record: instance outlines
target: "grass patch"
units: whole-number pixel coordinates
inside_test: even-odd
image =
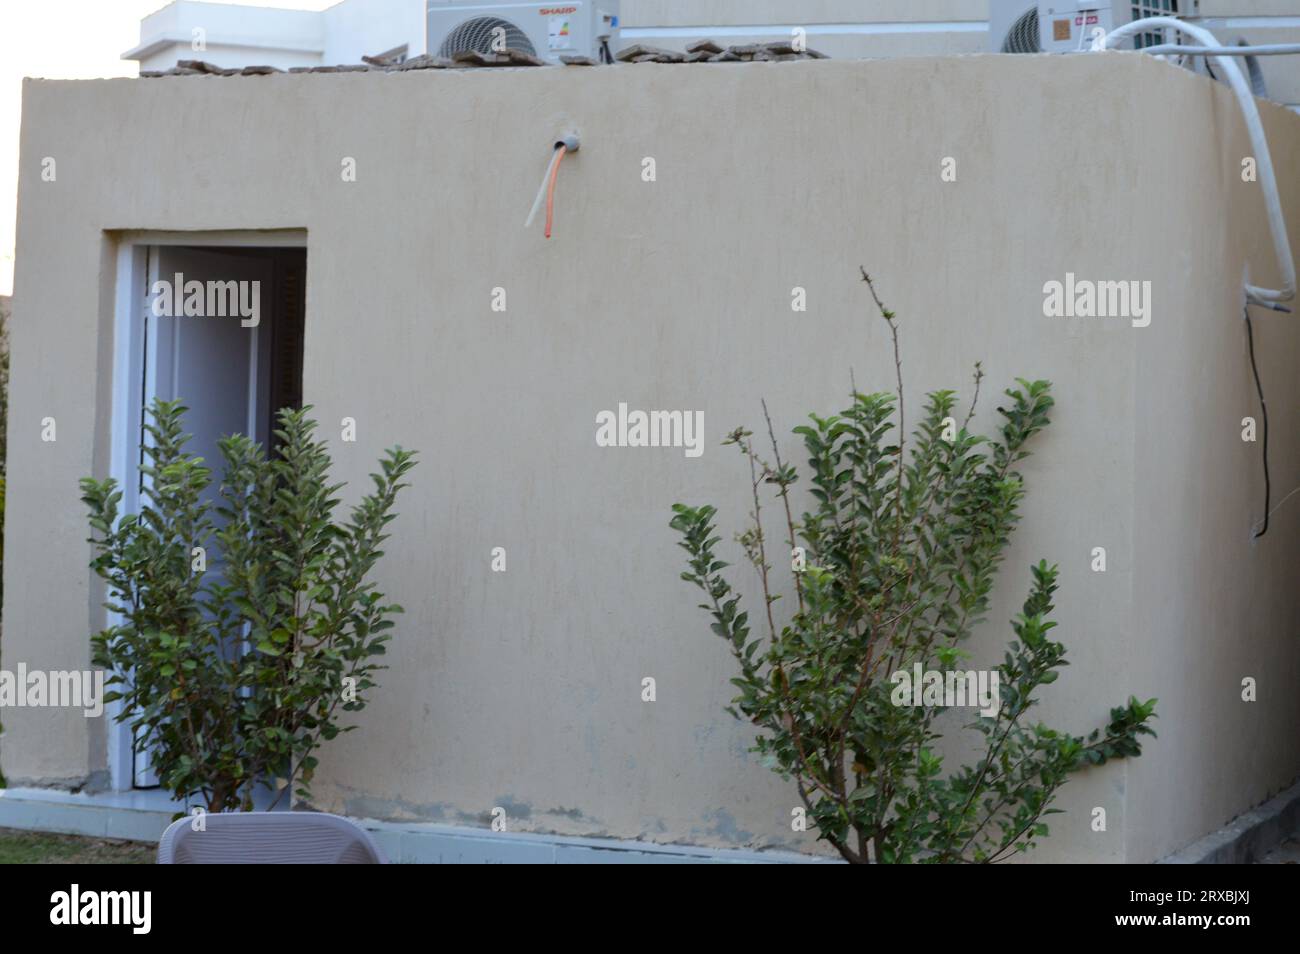
[[[150,864],[155,862],[157,849],[155,844],[114,839],[106,839],[0,828],[0,864]]]

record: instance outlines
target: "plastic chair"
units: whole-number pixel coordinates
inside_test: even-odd
[[[159,841],[158,864],[385,864],[385,859],[369,834],[349,819],[332,814],[309,812],[230,812],[203,815],[203,830],[194,830],[194,815],[179,819],[169,826]]]

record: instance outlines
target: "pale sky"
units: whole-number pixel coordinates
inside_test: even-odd
[[[137,63],[120,59],[121,54],[138,44],[140,19],[166,5],[166,0],[0,0],[0,295],[12,294],[22,77],[69,78],[94,78],[137,75]],[[319,10],[332,5],[338,0],[276,0],[267,3],[254,0],[227,0],[233,5]]]

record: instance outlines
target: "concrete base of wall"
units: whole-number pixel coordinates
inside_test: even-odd
[[[533,863],[537,864],[600,863],[688,864],[693,863],[838,863],[833,859],[783,852],[765,852],[704,848],[627,840],[500,832],[442,824],[390,822],[356,818],[357,823],[370,832],[391,863]],[[157,842],[173,817],[185,807],[161,790],[86,794],[50,789],[18,788],[0,790],[0,828],[53,832],[105,838]],[[1285,838],[1300,832],[1300,786],[1299,782],[1221,829],[1160,860],[1159,864],[1231,864],[1254,863]]]
[[[1159,864],[1246,864],[1255,863],[1287,837],[1300,831],[1300,780],[1292,786],[1258,807],[1240,816],[1223,828],[1160,860]]]
[[[760,852],[658,844],[639,841],[501,832],[439,824],[390,822],[368,819],[354,819],[371,834],[391,863],[523,863],[546,864],[592,863],[707,864],[835,863],[835,860],[785,852]],[[49,789],[17,788],[0,790],[0,828],[54,832],[106,838],[157,842],[176,813],[185,808],[163,791],[84,794]]]
[[[0,790],[0,827],[25,830],[53,832],[116,839],[157,842],[175,813],[184,809],[162,791],[144,791],[124,793],[79,794],[54,789],[12,788]]]

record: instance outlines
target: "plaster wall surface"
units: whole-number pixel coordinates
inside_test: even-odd
[[[1043,696],[1042,719],[1087,732],[1130,694],[1160,697],[1160,734],[1140,760],[1086,773],[1066,788],[1039,860],[1146,861],[1181,847],[1281,788],[1300,771],[1295,729],[1300,503],[1280,507],[1265,538],[1250,542],[1263,491],[1258,445],[1240,441],[1241,418],[1257,414],[1238,296],[1245,266],[1256,284],[1276,281],[1258,186],[1240,181],[1248,140],[1230,93],[1207,80],[1133,54],[1082,57],[989,57],[672,66],[26,82],[21,153],[1,665],[75,670],[89,665],[88,633],[102,622],[76,480],[109,467],[115,242],[124,230],[306,229],[308,254],[305,392],[330,438],[338,476],[358,494],[383,447],[398,443],[422,452],[377,576],[381,591],[406,606],[379,690],[353,731],[326,747],[314,787],[317,807],[381,819],[481,825],[502,806],[513,830],[814,851],[813,837],[790,831],[795,792],[746,753],[752,734],[725,714],[732,663],[685,582],[669,519],[672,502],[718,504],[726,547],[748,508],[744,461],[718,441],[740,423],[758,429],[765,397],[779,433],[844,405],[852,377],[867,391],[893,387],[893,352],[857,273],[865,265],[899,318],[909,410],[931,389],[955,387],[968,399],[974,361],[987,372],[976,426],[994,428],[1001,390],[1017,376],[1052,379],[1058,407],[1023,468],[1029,491],[989,616],[973,642],[977,660],[997,660],[1040,557],[1062,565],[1056,616],[1073,664]],[[7,710],[0,765],[12,783],[76,785],[104,771],[106,725],[65,710]],[[1256,321],[1257,352],[1271,412],[1274,504],[1300,480],[1296,319],[1274,314]],[[1151,281],[1152,323],[1043,317],[1043,283],[1070,273],[1085,279]],[[704,411],[706,449],[596,447],[596,413],[627,406]],[[1262,105],[1289,222],[1300,222],[1300,118]],[[521,227],[556,136],[574,128],[583,147],[560,168],[554,238]],[[1259,702],[1240,702],[1240,678],[1259,675]],[[341,418],[358,421],[356,443],[337,441]],[[507,572],[491,572],[491,548],[507,549]],[[57,418],[57,442],[41,441],[42,418]],[[57,182],[40,179],[44,156],[57,157]],[[645,676],[656,678],[658,702],[640,701]],[[807,289],[807,312],[791,312],[794,287]],[[1091,810],[1106,807],[1107,831],[1091,831]],[[940,181],[943,158],[957,160],[956,182]],[[1090,569],[1096,546],[1107,548],[1107,572]],[[490,309],[494,288],[506,289],[507,311]],[[356,182],[340,176],[345,157],[356,160]]]

